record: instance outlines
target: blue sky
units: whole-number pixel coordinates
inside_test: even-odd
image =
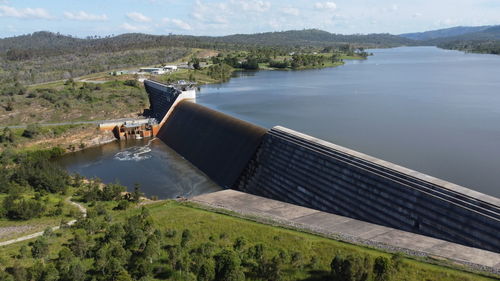
[[[460,25],[487,25],[500,24],[500,0],[326,0],[299,0],[295,1],[271,0],[91,0],[0,0],[0,37],[6,37],[44,30],[84,37],[88,35],[115,35],[130,32],[140,32],[154,34],[224,35],[238,33],[249,33],[309,28],[317,28],[331,32],[347,34],[362,33],[391,33],[396,34],[450,27]]]

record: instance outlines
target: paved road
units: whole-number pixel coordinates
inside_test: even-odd
[[[31,239],[38,237],[43,235],[44,231],[40,232],[39,232],[27,235],[10,240],[6,241],[0,242],[0,247]],[[87,214],[87,209],[82,205],[78,203],[71,201],[71,197],[70,197],[66,199],[67,202],[78,207],[80,211],[83,214],[84,218]],[[72,220],[67,223],[68,226],[75,224],[77,220]],[[54,231],[60,229],[60,226],[55,226],[51,228]]]
[[[119,118],[121,119],[101,120],[80,121],[65,122],[51,123],[42,123],[37,125],[42,126],[44,127],[47,126],[57,126],[70,125],[91,124],[98,124],[106,122],[122,122],[131,120],[144,119],[142,118]],[[26,128],[28,124],[25,124],[21,125],[17,125],[5,126],[6,127],[14,129],[19,128]],[[0,127],[4,127],[4,126],[0,126]]]

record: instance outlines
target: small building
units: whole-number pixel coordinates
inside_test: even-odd
[[[159,75],[160,74],[164,74],[167,72],[163,69],[165,68],[140,68],[140,73],[147,73]]]
[[[163,65],[163,70],[170,72],[177,71],[178,67],[175,65],[165,65],[164,67]]]
[[[156,119],[152,118],[145,118],[141,119],[133,119],[121,121],[116,121],[106,122],[99,124],[99,129],[105,131],[112,131],[117,139],[139,139],[151,137],[154,137],[157,133],[159,129],[159,125]]]
[[[181,69],[193,69],[193,67],[186,62],[183,62],[177,65],[177,67]]]

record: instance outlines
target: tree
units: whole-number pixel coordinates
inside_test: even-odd
[[[121,270],[117,275],[115,279],[113,280],[118,281],[133,281],[133,280],[129,273],[125,270]]]
[[[238,237],[235,241],[233,247],[236,251],[240,251],[246,246],[247,242],[248,241],[244,238],[246,237]]]
[[[131,201],[136,202],[136,203],[140,201],[140,199],[143,195],[143,194],[140,190],[140,185],[139,183],[135,183],[134,186],[134,190],[131,195]]]
[[[234,251],[226,249],[222,251],[222,252],[215,256],[215,281],[236,281],[245,280],[245,276],[242,270],[241,265],[241,261],[238,256]]]
[[[346,257],[342,257],[337,255],[334,258],[331,263],[331,272],[332,280],[337,281],[361,281],[370,280],[373,266],[371,260],[368,256],[362,258],[356,255],[350,255]]]
[[[191,231],[188,229],[184,229],[182,233],[181,243],[181,247],[185,247],[190,240],[191,240],[192,236]]]
[[[45,268],[42,276],[41,281],[55,281],[59,280],[59,272],[53,263],[48,263]]]
[[[375,277],[375,281],[386,281],[390,280],[390,275],[391,263],[389,259],[381,256],[380,256],[375,259],[374,263],[373,270]]]
[[[193,68],[197,70],[201,69],[200,60],[199,58],[193,57],[190,62],[190,63],[193,67]]]
[[[29,251],[28,246],[24,245],[22,246],[21,247],[19,253],[19,257],[22,259],[27,258],[29,257],[31,253]]]
[[[33,258],[44,258],[48,256],[49,250],[49,245],[45,237],[42,236],[35,240],[35,241],[32,246],[32,248],[31,250]]]
[[[86,271],[82,263],[78,258],[74,258],[71,263],[68,271],[67,274],[66,280],[71,281],[85,281]]]
[[[0,143],[14,143],[15,141],[15,136],[11,129],[9,127],[5,127],[3,130],[2,134],[0,134]]]
[[[58,252],[58,257],[56,261],[56,267],[62,276],[67,275],[67,272],[68,274],[70,268],[71,262],[74,258],[75,257],[69,248],[65,247],[64,247]]]
[[[121,193],[125,191],[126,190],[125,186],[123,186],[117,183],[112,183],[110,184],[106,184],[102,190],[101,195],[101,200],[105,201],[109,201],[119,199],[121,198]]]
[[[31,199],[25,199],[18,195],[10,195],[5,197],[2,205],[6,216],[13,220],[28,220],[35,217],[42,215],[45,210],[45,206],[44,203]]]
[[[40,126],[37,124],[29,124],[24,131],[23,130],[22,136],[28,138],[34,138],[40,134],[41,130]]]
[[[75,256],[78,257],[82,258],[86,257],[86,256],[88,249],[88,243],[86,237],[82,234],[78,232],[76,232],[70,242],[69,247]]]
[[[202,260],[200,265],[198,271],[197,275],[198,281],[210,281],[214,280],[215,276],[215,264],[212,258],[206,258]]]

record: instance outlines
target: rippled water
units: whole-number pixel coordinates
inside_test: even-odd
[[[63,156],[56,161],[70,171],[89,177],[98,177],[107,183],[117,181],[127,186],[129,190],[133,189],[135,183],[139,183],[143,192],[149,196],[155,195],[161,198],[189,197],[199,194],[220,190],[220,188],[197,169],[158,139],[152,140],[140,140],[118,141],[97,147],[90,148]]]

